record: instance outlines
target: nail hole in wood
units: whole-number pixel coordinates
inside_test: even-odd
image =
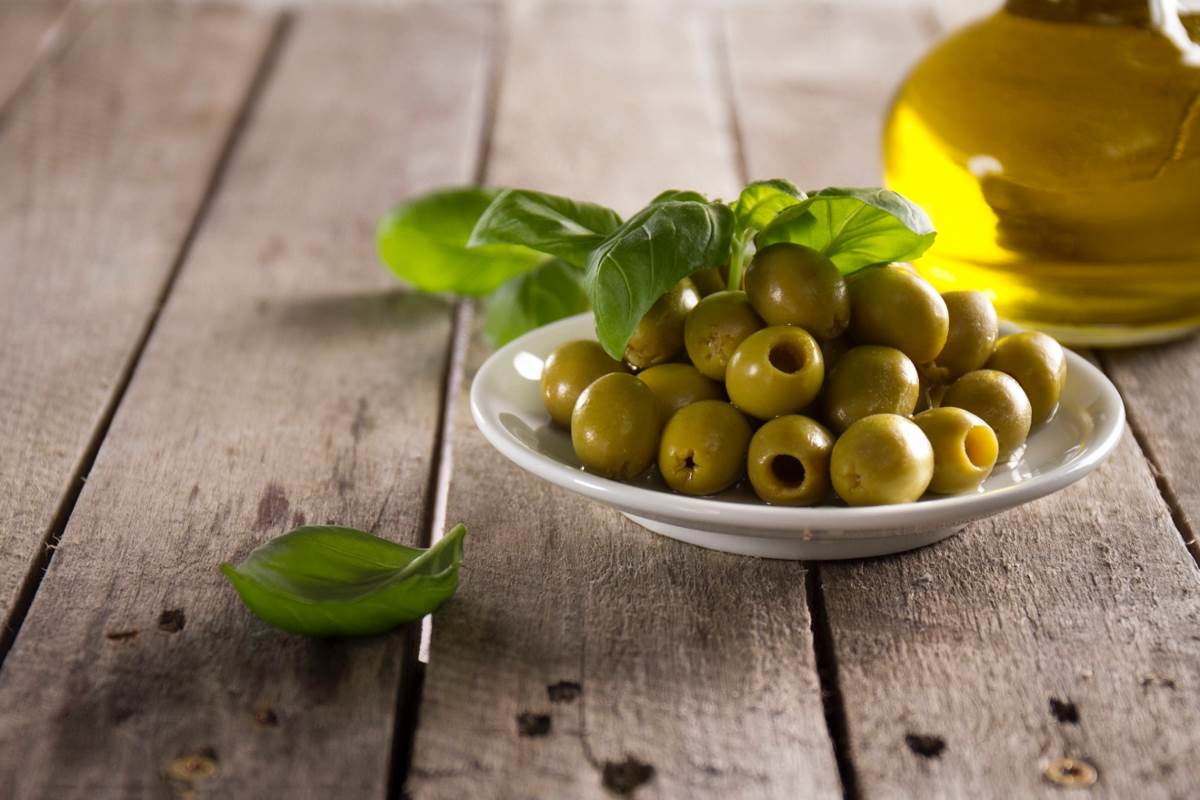
[[[605,788],[619,795],[629,795],[638,787],[652,780],[655,774],[654,767],[632,756],[628,756],[621,762],[606,761],[603,766],[602,773],[602,783]]]
[[[1088,787],[1094,785],[1098,778],[1098,772],[1092,765],[1080,759],[1066,757],[1057,759],[1048,764],[1044,771],[1044,777],[1050,782],[1063,787]]]
[[[1068,700],[1062,700],[1052,697],[1049,701],[1050,712],[1058,722],[1069,724],[1078,724],[1080,719],[1078,710],[1075,704]]]
[[[532,737],[545,736],[551,731],[551,717],[547,714],[539,714],[526,711],[518,715],[516,719],[519,736]]]
[[[264,727],[275,727],[278,723],[278,716],[270,707],[265,707],[257,710],[254,716],[256,723]]]
[[[168,764],[166,771],[169,777],[182,782],[193,783],[204,781],[214,777],[218,771],[216,752],[210,748],[205,748],[198,753],[184,756],[175,759]]]
[[[170,633],[176,633],[180,631],[184,628],[186,621],[185,614],[182,609],[169,609],[162,612],[158,620],[158,628],[163,631]]]
[[[582,689],[579,683],[571,681],[560,681],[557,683],[548,685],[547,688],[548,699],[553,703],[563,703],[572,702],[580,696]]]
[[[905,743],[913,753],[924,758],[938,758],[946,748],[945,740],[941,736],[909,733],[905,735]]]

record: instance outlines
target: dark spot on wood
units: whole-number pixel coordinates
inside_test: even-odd
[[[264,707],[257,710],[254,715],[255,722],[261,726],[266,727],[273,727],[278,725],[278,717],[274,710],[268,707]]]
[[[186,619],[183,609],[169,609],[163,611],[160,615],[158,621],[158,628],[163,631],[170,633],[176,633],[180,631],[185,627]]]
[[[199,495],[200,487],[196,483],[192,488],[189,494],[189,503],[195,502]]]
[[[292,521],[292,526],[295,528],[303,527],[307,522],[307,516],[301,511],[297,511],[293,514]]]
[[[632,756],[627,756],[625,760],[619,762],[607,761],[603,764],[602,773],[602,783],[605,788],[619,795],[629,795],[640,786],[652,780],[655,774],[654,766],[643,762]]]
[[[572,702],[580,696],[582,689],[579,683],[571,681],[559,681],[558,683],[547,685],[547,692],[550,702],[555,703],[563,703]]]
[[[374,426],[374,421],[368,413],[368,403],[366,397],[361,397],[358,401],[355,414],[350,429],[351,434],[355,443],[359,441],[363,433],[369,432]]]
[[[258,505],[254,530],[261,532],[277,527],[286,521],[290,508],[290,504],[284,491],[277,483],[269,482],[265,488]]]
[[[309,656],[306,660],[308,666],[304,678],[304,688],[311,696],[310,700],[314,703],[320,703],[332,700],[336,695],[346,677],[349,666],[349,659],[346,645],[335,640],[314,640],[309,643]]]
[[[113,723],[118,725],[123,723],[132,717],[135,712],[132,708],[119,707],[112,710],[112,719]]]
[[[118,630],[110,630],[105,632],[105,637],[110,640],[119,641],[128,640],[137,637],[139,633],[139,629],[122,629]]]
[[[1140,680],[1140,685],[1145,688],[1156,686],[1173,690],[1177,687],[1174,680],[1160,675],[1145,675]]]
[[[905,743],[913,753],[924,758],[938,758],[946,748],[945,740],[941,736],[909,733],[905,735]]]
[[[551,717],[547,714],[539,714],[526,711],[519,714],[516,719],[519,736],[530,737],[546,736],[551,730]]]
[[[1062,700],[1052,697],[1049,701],[1050,712],[1059,723],[1078,724],[1080,719],[1076,705],[1068,700]]]

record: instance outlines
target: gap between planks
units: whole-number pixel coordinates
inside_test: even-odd
[[[1097,350],[1091,353],[1098,365],[1117,389],[1125,408],[1126,422],[1135,441],[1152,474],[1157,489],[1169,512],[1172,521],[1186,548],[1200,567],[1200,543],[1197,539],[1197,532],[1188,517],[1166,471],[1162,465],[1149,432],[1145,427],[1120,382],[1113,373],[1107,351]]]
[[[40,554],[22,583],[11,616],[10,624],[0,631],[0,669],[15,642],[48,568],[119,407],[195,240],[220,189],[230,161],[255,106],[274,69],[291,25],[292,12],[280,12],[274,21],[271,35],[250,81],[233,123],[225,138],[200,202],[129,358],[119,374],[115,386],[75,471],[71,477],[68,490],[61,500],[48,529]],[[43,69],[51,59],[42,57],[34,69]],[[0,128],[9,106],[0,106]],[[29,85],[36,77],[32,74],[23,79],[22,88]],[[65,47],[54,50],[54,56],[61,55]],[[56,25],[63,24],[65,12]]]

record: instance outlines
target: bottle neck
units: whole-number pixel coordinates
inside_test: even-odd
[[[1005,9],[1015,15],[1055,22],[1075,22],[1101,24],[1120,24],[1149,25],[1162,18],[1166,5],[1173,14],[1176,0],[1006,0]]]

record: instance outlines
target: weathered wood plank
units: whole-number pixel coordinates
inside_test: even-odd
[[[1200,742],[1200,709],[1188,701],[1200,687],[1200,574],[1184,549],[1137,444],[1128,435],[1111,461],[1082,484],[1033,505],[971,526],[962,535],[932,548],[888,559],[821,565],[819,580],[838,673],[848,741],[843,742],[863,797],[1032,797],[1059,793],[1043,773],[1059,757],[1081,758],[1100,772],[1093,797],[1187,797],[1200,780],[1200,771],[1190,754]],[[731,28],[740,103],[750,117],[743,123],[778,135],[747,136],[748,161],[808,184],[876,182],[877,127],[888,87],[933,32],[909,12],[879,10],[872,18],[830,7],[784,10],[750,28],[736,19]],[[752,43],[768,54],[787,38],[794,42],[789,66],[769,72],[753,53]],[[782,134],[794,120],[814,116],[823,128],[817,135],[789,138]],[[821,30],[824,42],[803,47],[805,30]],[[837,48],[836,68],[824,57]]]
[[[0,109],[2,109],[13,93],[29,75],[51,32],[67,7],[67,0],[6,0],[0,3]]]
[[[1156,466],[1161,487],[1174,512],[1175,520],[1194,555],[1200,559],[1200,543],[1196,540],[1200,527],[1200,483],[1196,479],[1197,455],[1200,451],[1200,430],[1195,423],[1200,417],[1200,337],[1194,336],[1186,340],[1159,346],[1107,351],[1102,354],[1103,363],[1125,398],[1129,417],[1143,447]]]
[[[451,323],[446,301],[404,293],[376,262],[372,232],[378,214],[407,193],[470,179],[476,155],[486,74],[488,13],[474,7],[378,12],[303,13],[291,26],[274,69],[143,356],[22,631],[0,675],[0,794],[9,797],[159,797],[170,790],[214,797],[381,797],[386,795],[402,670],[415,642],[411,631],[353,642],[314,642],[284,635],[251,617],[216,568],[303,521],[338,521],[415,544],[427,529],[427,493]]]
[[[270,32],[266,17],[227,11],[126,7],[93,10],[79,37],[10,107],[8,118],[0,123],[0,328],[5,334],[0,353],[0,533],[0,624],[8,627],[24,581],[36,564],[57,512],[119,387],[164,287]]]
[[[477,342],[472,347],[452,421],[448,522],[464,521],[474,532],[467,545],[467,566],[457,600],[435,618],[408,794],[417,800],[470,797],[601,797],[639,785],[638,797],[839,797],[841,793],[824,719],[805,597],[805,570],[801,564],[750,560],[701,550],[651,535],[611,511],[547,486],[512,466],[483,441],[470,420],[465,390],[486,352]],[[668,185],[694,187],[730,196],[738,181],[704,17],[693,8],[569,7],[541,4],[514,19],[488,178],[498,183],[538,186],[607,201],[628,212]]]

